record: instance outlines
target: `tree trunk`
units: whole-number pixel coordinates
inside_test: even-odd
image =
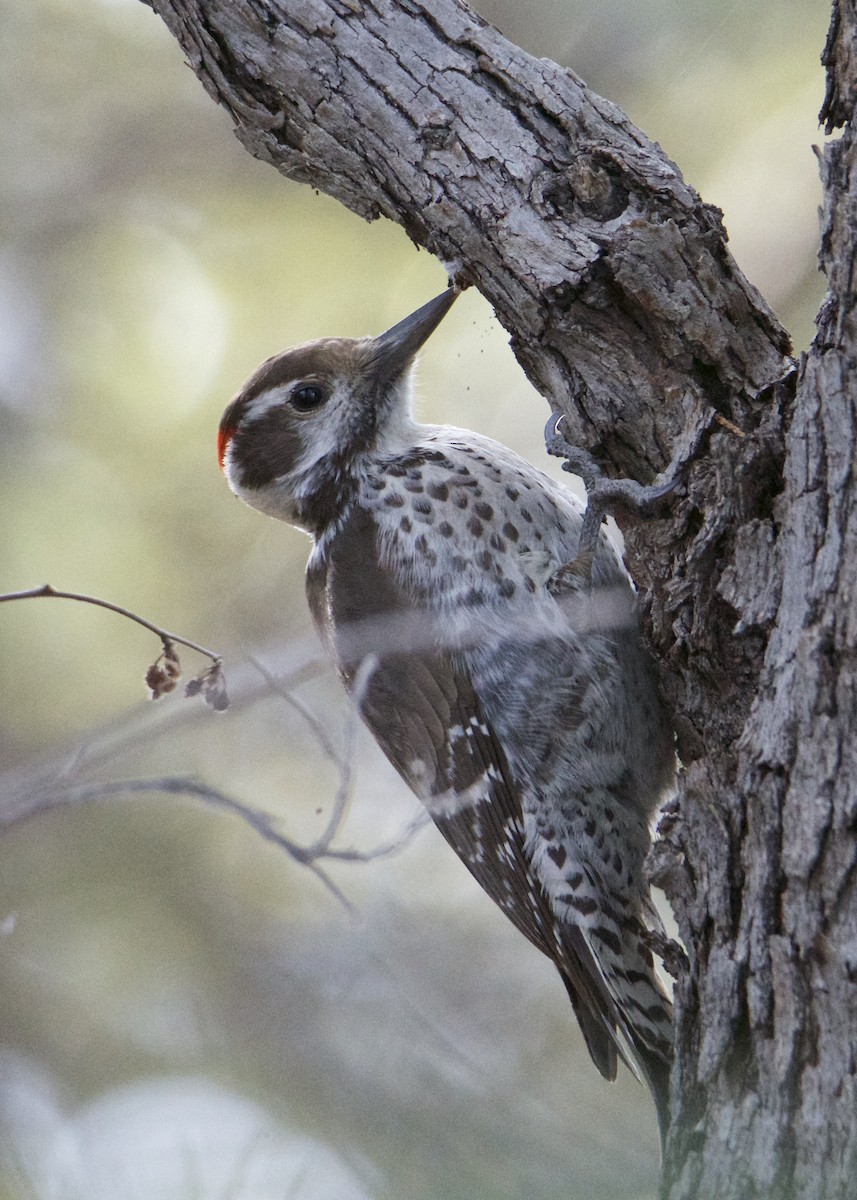
[[[569,71],[521,52],[457,0],[152,0],[210,94],[230,111],[247,150],[288,175],[329,193],[366,218],[387,215],[444,262],[459,283],[474,283],[493,304],[532,383],[568,417],[567,436],[617,473],[648,481],[683,450],[683,488],[657,520],[622,521],[629,567],[643,595],[646,625],[674,711],[683,773],[678,801],[667,817],[653,867],[674,906],[689,958],[677,982],[673,1120],[664,1167],[664,1197],[843,1197],[855,1194],[857,1110],[851,1032],[857,1027],[854,800],[854,646],[857,563],[851,477],[855,434],[852,134],[855,0],[837,0],[827,53],[830,80],[824,116],[846,131],[822,156],[825,191],[823,261],[831,285],[814,346],[797,371],[788,356],[788,337],[727,252],[719,212],[704,204],[661,151]]]

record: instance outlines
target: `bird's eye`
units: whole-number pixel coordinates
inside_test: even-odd
[[[319,407],[325,403],[328,397],[325,391],[321,386],[314,384],[302,384],[295,388],[291,394],[290,400],[294,408],[299,412],[309,412]]]

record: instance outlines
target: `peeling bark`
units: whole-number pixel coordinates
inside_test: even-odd
[[[837,0],[825,57],[830,77],[822,120],[847,130],[821,157],[826,197],[821,257],[831,285],[814,346],[796,371],[786,333],[729,256],[720,213],[702,202],[662,151],[568,70],[524,54],[457,0],[152,0],[211,96],[231,113],[246,149],[285,174],[327,192],[367,219],[386,215],[492,302],[532,383],[569,418],[564,432],[612,470],[646,482],[667,465],[677,444],[691,444],[682,493],[658,520],[623,522],[629,566],[643,596],[648,630],[674,712],[684,772],[679,800],[667,815],[652,867],[674,904],[689,960],[678,981],[673,1123],[664,1167],[664,1197],[844,1198],[856,1192],[857,1106],[854,1086],[857,953],[854,724],[857,567],[852,471],[855,433],[854,333],[855,175],[852,134],[857,17],[853,0]]]

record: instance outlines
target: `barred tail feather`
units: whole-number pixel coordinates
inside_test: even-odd
[[[606,1029],[602,1012],[585,1011],[569,980],[564,979],[593,1062],[607,1079],[615,1078],[617,1056],[622,1058],[634,1074],[648,1085],[656,1107],[662,1144],[669,1124],[669,1086],[672,1058],[672,1007],[656,976],[651,952],[642,939],[643,927],[638,920],[627,920],[623,930],[621,953],[613,937],[604,940],[605,929],[581,928],[597,970],[610,997],[610,1016]]]

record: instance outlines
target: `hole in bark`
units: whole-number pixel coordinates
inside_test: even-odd
[[[704,521],[703,515],[698,508],[692,508],[688,513],[686,519],[687,530],[691,537],[695,537],[702,528]]]
[[[721,379],[717,369],[714,365],[694,356],[692,373],[715,410],[728,417],[731,416],[731,392]]]

